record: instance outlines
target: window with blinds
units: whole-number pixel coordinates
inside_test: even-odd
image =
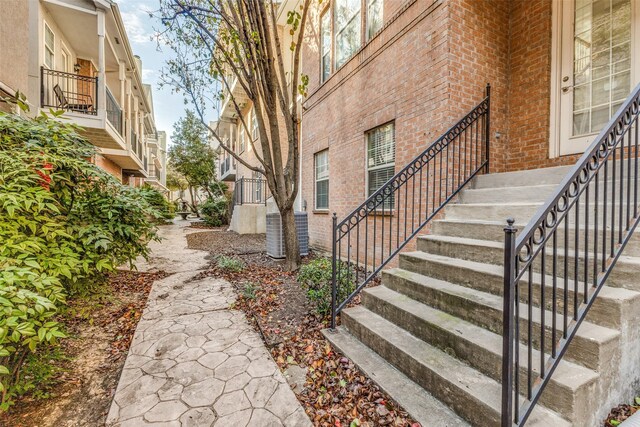
[[[245,150],[245,131],[243,126],[240,130],[239,141],[240,150],[240,154],[242,154]]]
[[[385,125],[378,127],[366,133],[367,143],[367,179],[368,195],[370,196],[391,178],[395,175],[395,130],[394,123],[390,123]],[[393,195],[385,200],[384,205],[385,210],[394,208],[394,200]]]
[[[315,154],[315,209],[320,210],[325,210],[329,208],[329,168],[328,149]]]

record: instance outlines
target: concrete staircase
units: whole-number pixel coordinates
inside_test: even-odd
[[[361,305],[343,310],[339,329],[324,331],[327,338],[343,353],[348,356],[424,426],[468,425],[483,426],[500,426],[501,394],[503,251],[503,231],[506,217],[514,217],[520,231],[569,170],[565,167],[479,176],[470,188],[464,191],[457,202],[446,207],[444,218],[433,222],[432,234],[418,237],[417,251],[401,253],[398,267],[385,270],[382,275],[382,285],[363,290]],[[529,419],[527,426],[584,426],[599,425],[611,406],[619,400],[630,400],[631,390],[620,383],[631,380],[628,371],[634,369],[633,355],[640,348],[638,334],[629,326],[640,312],[640,280],[634,278],[640,271],[640,239],[634,237],[580,328]],[[535,321],[534,336],[540,336],[541,323]],[[539,366],[539,353],[533,352],[534,366]],[[520,354],[525,368],[526,351],[523,345]],[[525,383],[526,373],[523,368],[521,385]],[[534,281],[539,288],[542,282],[538,276]]]

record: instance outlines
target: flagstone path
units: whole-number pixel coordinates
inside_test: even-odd
[[[175,427],[312,426],[310,421],[259,336],[248,323],[242,311],[229,309],[236,297],[232,286],[224,280],[209,277],[199,280],[193,279],[207,264],[207,252],[186,249],[186,233],[198,231],[187,229],[188,221],[176,220],[174,225],[161,227],[162,243],[152,242],[150,261],[139,260],[135,263],[140,271],[164,271],[174,274],[154,283],[147,306],[137,327],[107,420],[108,427],[159,426]]]

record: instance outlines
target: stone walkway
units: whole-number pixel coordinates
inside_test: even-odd
[[[310,421],[259,336],[248,323],[243,313],[229,308],[235,299],[234,290],[228,282],[216,278],[193,279],[207,265],[206,252],[186,249],[186,233],[195,231],[186,229],[187,221],[176,221],[175,225],[161,227],[162,243],[152,243],[152,255],[149,261],[140,260],[136,264],[141,272],[162,270],[175,274],[154,283],[147,306],[137,327],[107,420],[107,426],[114,427],[165,426],[207,426],[232,427],[255,426],[311,426]]]

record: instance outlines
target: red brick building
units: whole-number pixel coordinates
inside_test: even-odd
[[[302,135],[302,198],[309,212],[311,244],[330,250],[331,212],[342,218],[396,171],[404,166],[482,99],[486,83],[492,84],[490,147],[491,172],[522,170],[573,163],[640,79],[640,2],[633,0],[596,1],[526,0],[496,1],[464,0],[335,0],[322,3],[311,13],[303,57],[303,72],[309,76],[308,96],[303,104]],[[367,153],[368,139],[376,138],[385,130],[392,146],[382,166]]]

